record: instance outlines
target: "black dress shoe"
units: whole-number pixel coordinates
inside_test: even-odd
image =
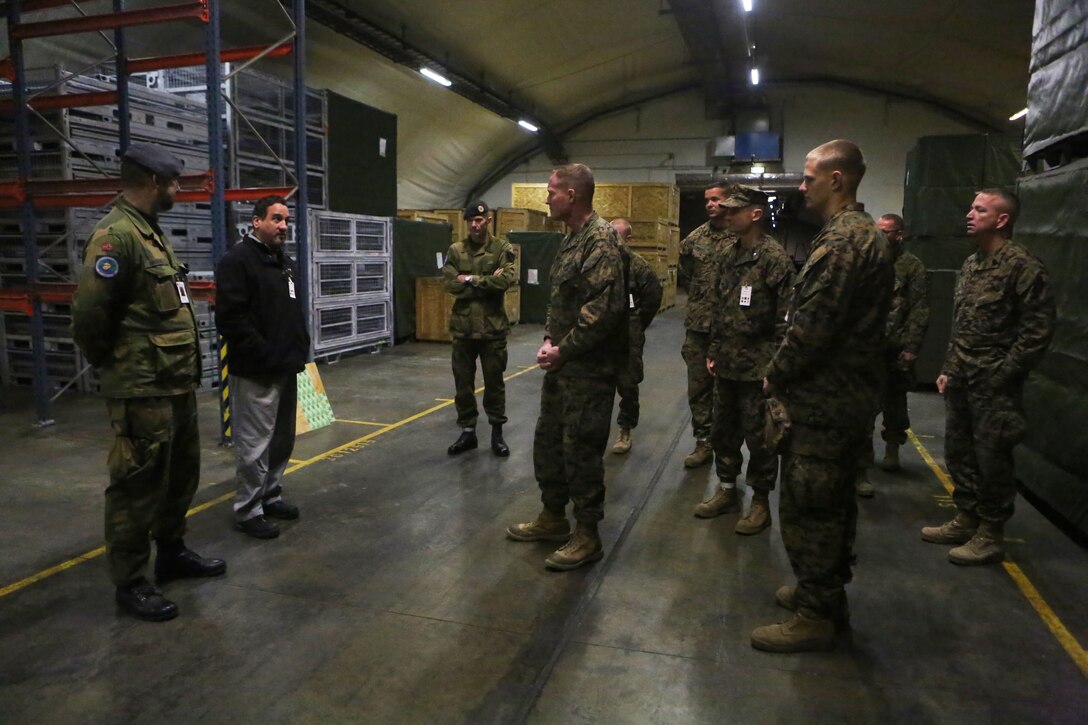
[[[448,455],[456,455],[468,450],[475,449],[478,447],[478,441],[474,430],[464,430],[457,440],[448,449]]]
[[[224,574],[226,570],[226,561],[219,559],[205,558],[184,546],[179,549],[167,549],[160,546],[155,564],[155,573],[156,581],[160,583],[174,579],[212,577]]]
[[[235,528],[252,537],[262,539],[272,539],[278,537],[280,533],[279,527],[274,523],[268,520],[262,515],[242,521],[236,521]]]
[[[280,500],[267,504],[262,505],[263,512],[266,517],[284,520],[294,520],[298,519],[300,515],[300,511],[298,507],[280,499]]]
[[[116,588],[115,596],[116,602],[125,612],[139,619],[147,621],[165,621],[175,618],[179,612],[175,603],[164,598],[161,593],[145,579],[141,579],[128,586]]]
[[[510,452],[509,448],[503,438],[501,431],[493,431],[491,439],[491,449],[496,456],[503,457],[508,457]]]

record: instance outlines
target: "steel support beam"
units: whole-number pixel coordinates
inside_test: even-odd
[[[207,53],[192,53],[171,56],[153,57],[128,60],[128,73],[138,73],[175,68],[205,65],[207,61]],[[292,43],[284,43],[265,53],[267,46],[254,46],[220,51],[220,61],[224,63],[250,60],[264,53],[266,57],[281,57],[290,54],[293,48]]]
[[[29,106],[35,110],[41,111],[80,107],[116,105],[118,101],[118,92],[114,91],[93,92],[40,96],[29,100]],[[28,102],[19,100],[13,94],[13,98],[0,101],[0,113],[11,113],[17,104]],[[25,98],[25,83],[23,93],[19,95]]]
[[[129,95],[129,82],[125,44],[125,36],[123,27],[117,27],[114,32],[114,38],[117,92],[118,97],[119,149],[122,156],[128,149],[131,139],[131,125]],[[113,0],[113,9],[115,14],[120,14],[124,12],[124,0]]]
[[[108,30],[139,25],[154,24],[187,19],[197,19],[208,23],[210,0],[198,0],[196,1],[142,10],[136,10],[28,23],[20,23],[9,26],[9,34],[14,41],[42,37]]]
[[[296,33],[294,39],[294,96],[295,128],[295,173],[298,192],[295,198],[295,232],[297,249],[298,293],[304,302],[303,308],[308,327],[310,322],[310,301],[308,217],[307,139],[306,128],[307,95],[305,82],[306,74],[306,48],[305,44],[306,0],[294,0],[292,10]]]

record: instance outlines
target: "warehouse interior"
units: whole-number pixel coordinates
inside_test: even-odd
[[[0,720],[13,723],[117,720],[339,722],[1083,722],[1088,706],[1088,610],[1084,608],[1088,533],[1088,468],[1081,453],[1088,421],[1085,243],[1088,238],[1088,7],[1076,0],[803,3],[796,0],[622,0],[437,4],[410,0],[7,0],[0,63],[0,411],[3,490],[10,492],[0,550]],[[799,264],[819,223],[795,209],[805,153],[833,137],[857,141],[869,166],[858,196],[872,215],[894,212],[906,218],[906,246],[926,264],[933,313],[910,399],[913,433],[901,475],[876,473],[877,497],[861,505],[851,639],[835,652],[773,657],[750,649],[748,631],[777,614],[773,591],[791,575],[777,525],[756,542],[734,537],[730,520],[700,521],[690,516],[714,475],[681,465],[691,434],[681,357],[685,285],[677,266],[678,241],[704,221],[703,188],[721,177],[770,192],[775,234]],[[189,545],[228,562],[227,578],[172,585],[182,617],[158,626],[117,615],[101,561],[102,494],[110,436],[95,373],[72,342],[70,302],[84,244],[115,196],[120,154],[128,140],[158,142],[185,161],[180,201],[163,225],[190,269],[203,360],[201,484],[190,515]],[[598,213],[634,219],[637,248],[666,288],[661,314],[647,333],[644,415],[630,456],[606,456],[605,558],[592,567],[560,575],[543,570],[544,546],[510,545],[502,529],[539,508],[531,451],[542,373],[534,363],[550,296],[548,270],[566,230],[548,217],[543,188],[555,164],[585,162],[596,174]],[[944,408],[932,385],[945,356],[958,269],[972,249],[963,218],[978,188],[1015,189],[1023,204],[1014,239],[1047,264],[1058,302],[1057,334],[1024,389],[1030,434],[1015,451],[1020,492],[1006,565],[954,571],[916,533],[951,507],[944,456]],[[246,228],[252,200],[271,189],[290,195],[294,222],[287,250],[300,260],[315,363],[286,487],[304,512],[275,542],[248,541],[229,526],[233,460],[225,423],[219,340],[214,325],[215,263]],[[461,208],[479,199],[495,210],[493,232],[517,246],[518,284],[509,291],[508,458],[446,455],[454,436],[447,296],[436,278],[448,245],[466,235]]]

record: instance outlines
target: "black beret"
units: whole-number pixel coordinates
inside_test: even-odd
[[[145,143],[133,143],[123,155],[124,159],[142,166],[157,176],[167,179],[178,177],[183,169],[182,161],[159,146]]]
[[[467,220],[479,216],[485,216],[490,210],[487,204],[484,201],[480,200],[469,205],[464,209],[463,218]]]

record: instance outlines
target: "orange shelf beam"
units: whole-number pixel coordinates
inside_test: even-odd
[[[108,30],[141,25],[154,24],[186,19],[196,19],[208,23],[209,15],[207,0],[198,1],[141,10],[134,10],[45,21],[17,24],[8,29],[12,39],[16,40]]]

